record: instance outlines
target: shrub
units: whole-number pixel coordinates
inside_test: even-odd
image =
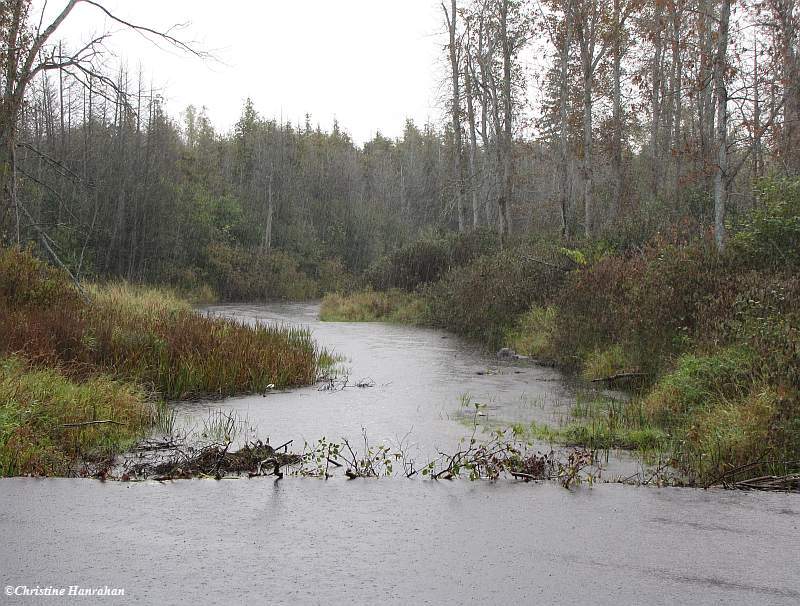
[[[319,290],[321,294],[332,293],[348,293],[354,291],[356,284],[356,279],[346,268],[341,260],[336,258],[322,260],[318,266],[317,279]]]
[[[534,306],[519,316],[513,328],[507,330],[504,337],[505,344],[520,354],[540,359],[547,359],[552,357],[552,336],[555,326],[557,311],[555,307]]]
[[[494,254],[480,257],[463,267],[451,270],[438,282],[429,286],[424,292],[429,306],[431,320],[434,324],[483,341],[493,348],[501,345],[506,334],[513,327],[517,317],[535,305],[548,305],[563,282],[566,273],[557,267],[558,260],[553,252],[528,246],[520,246]]]
[[[288,253],[276,250],[265,253],[236,248],[221,244],[214,244],[209,249],[209,279],[222,299],[229,301],[300,300],[315,298],[319,295],[319,288],[315,281],[302,272],[298,261]]]
[[[606,256],[593,265],[572,273],[568,284],[560,293],[556,301],[560,311],[553,342],[554,349],[560,361],[568,365],[578,367],[594,352],[607,349],[611,344],[622,346],[625,359],[637,360],[643,371],[656,375],[669,365],[672,358],[687,350],[696,336],[696,331],[704,306],[716,297],[726,278],[727,269],[709,242],[702,241],[685,246],[654,242],[644,251],[624,256]]]
[[[778,269],[779,268],[800,266],[800,179],[776,179],[763,180],[756,189],[761,205],[745,216],[737,233],[733,236],[730,249],[732,254],[740,256],[744,262],[753,267]]]
[[[413,291],[424,285],[438,281],[448,270],[466,265],[479,256],[496,251],[500,242],[495,233],[485,230],[478,230],[465,234],[450,234],[446,236],[423,238],[406,245],[386,256],[380,258],[366,271],[366,282],[379,291],[395,288]]]

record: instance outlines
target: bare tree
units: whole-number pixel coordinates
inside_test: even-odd
[[[728,195],[728,98],[725,74],[728,63],[727,57],[728,51],[729,26],[732,0],[721,0],[721,4],[717,40],[717,52],[714,67],[714,85],[716,93],[717,117],[716,143],[717,147],[717,164],[714,176],[714,227],[715,239],[718,250],[722,251],[725,246],[726,237],[725,226],[725,217]]]
[[[203,54],[167,32],[162,32],[121,19],[95,0],[68,0],[49,25],[43,27],[45,4],[38,25],[31,24],[31,0],[4,0],[0,6],[0,19],[4,50],[2,55],[3,95],[0,105],[0,140],[2,144],[4,169],[0,173],[5,202],[0,209],[0,231],[5,232],[8,214],[12,212],[15,220],[15,241],[20,239],[20,213],[16,182],[17,176],[16,150],[18,143],[18,123],[28,90],[38,74],[56,70],[87,85],[92,81],[116,91],[118,86],[99,68],[105,51],[103,45],[112,34],[108,32],[96,36],[77,49],[65,52],[62,45],[51,45],[52,38],[81,2],[94,8],[111,21],[137,32],[148,39],[165,42],[174,47],[198,56]]]
[[[453,146],[453,176],[455,195],[455,203],[457,211],[458,227],[460,232],[465,232],[465,219],[463,202],[464,194],[464,185],[462,161],[463,152],[461,132],[461,109],[459,43],[457,31],[457,22],[458,12],[456,0],[451,0],[449,10],[445,3],[441,4],[444,14],[449,36],[448,52],[451,69],[451,84],[452,88],[451,111]]]

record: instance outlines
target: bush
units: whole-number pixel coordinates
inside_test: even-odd
[[[743,261],[752,267],[777,269],[788,267],[797,268],[800,264],[800,179],[790,179],[767,179],[760,183],[757,193],[762,206],[754,209],[744,218],[738,231],[732,239],[730,252],[741,257]]]
[[[560,362],[573,367],[580,367],[590,355],[614,345],[622,347],[624,359],[637,361],[643,371],[656,375],[668,367],[672,359],[687,350],[695,337],[702,310],[716,297],[726,279],[727,269],[709,242],[699,241],[687,246],[682,246],[655,241],[643,251],[623,256],[606,256],[587,268],[572,272],[568,283],[555,300],[559,311],[553,341],[554,351]]]
[[[348,293],[353,291],[356,286],[356,279],[346,268],[343,262],[337,258],[322,260],[318,267],[317,277],[318,287],[321,294],[332,293]]]
[[[436,238],[424,238],[408,244],[389,255],[380,258],[366,271],[366,282],[376,290],[386,290],[396,288],[413,291],[424,285],[437,281],[449,270],[470,263],[473,259],[496,250],[500,242],[494,233],[486,230],[478,230],[465,234],[453,234]]]
[[[316,298],[319,294],[319,288],[316,282],[301,271],[299,262],[288,253],[277,250],[264,253],[231,247],[223,244],[214,244],[209,249],[209,281],[223,300],[230,301],[301,300]]]
[[[533,305],[547,306],[564,281],[565,272],[559,269],[557,254],[538,247],[520,246],[491,255],[479,257],[466,266],[449,271],[441,280],[424,290],[433,324],[483,341],[491,347],[502,345],[505,336],[514,325],[518,316],[529,310]]]

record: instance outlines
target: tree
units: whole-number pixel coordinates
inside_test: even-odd
[[[112,34],[108,32],[98,35],[76,50],[65,52],[61,45],[54,45],[49,42],[80,2],[94,8],[111,21],[149,37],[163,41],[178,49],[200,56],[200,52],[195,50],[169,33],[161,32],[120,19],[96,0],[69,0],[57,14],[51,23],[42,29],[41,25],[34,27],[31,23],[31,0],[2,0],[0,7],[0,29],[4,51],[0,54],[3,96],[0,105],[0,142],[3,154],[3,168],[0,172],[5,202],[0,208],[0,231],[7,233],[7,217],[13,213],[15,226],[15,241],[20,241],[20,207],[17,195],[17,166],[18,124],[28,89],[38,74],[56,70],[71,77],[88,86],[96,82],[118,92],[117,84],[105,75],[98,64],[103,55],[103,44]],[[46,3],[41,12],[43,17]]]
[[[444,14],[449,36],[448,53],[451,70],[451,108],[453,147],[453,177],[455,196],[455,201],[458,223],[459,232],[465,232],[465,219],[463,202],[464,192],[464,185],[462,161],[463,151],[461,132],[461,106],[460,83],[460,48],[457,31],[457,19],[458,13],[456,0],[451,0],[449,12],[444,2],[441,4]]]
[[[717,155],[717,164],[714,176],[714,230],[717,247],[721,252],[724,248],[726,239],[725,224],[725,217],[728,195],[728,103],[727,86],[725,76],[728,63],[728,43],[730,19],[732,0],[721,0],[721,4],[717,40],[717,52],[714,67],[714,85],[716,93],[717,123],[716,137]]]

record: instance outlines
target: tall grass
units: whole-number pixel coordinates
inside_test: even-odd
[[[237,393],[263,391],[271,384],[280,387],[303,385],[314,382],[317,372],[318,352],[307,330],[263,325],[245,325],[232,320],[203,316],[170,302],[158,303],[139,309],[105,303],[99,299],[88,323],[92,343],[85,353],[89,361],[119,375],[150,385],[166,397],[177,398],[232,395]],[[124,291],[113,298],[126,300]]]
[[[202,316],[171,292],[123,283],[93,286],[88,289],[89,301],[84,301],[63,277],[22,251],[6,250],[0,256],[0,290],[0,354],[16,352],[42,364],[60,365],[71,375],[79,378],[100,371],[116,377],[141,383],[168,398],[219,396],[264,390],[270,384],[281,387],[309,384],[316,378],[318,353],[309,332],[299,329],[259,325],[252,326],[225,319]]]
[[[363,322],[382,321],[409,324],[422,324],[426,317],[426,306],[424,300],[418,296],[394,289],[386,292],[365,291],[348,295],[334,294],[329,294],[325,296],[321,304],[320,317],[322,321],[338,321]]]
[[[275,326],[247,325],[231,320],[200,315],[173,292],[119,282],[88,287],[84,297],[63,275],[20,249],[0,249],[0,359],[6,358],[0,391],[0,474],[31,473],[63,473],[69,460],[81,452],[86,457],[103,445],[109,453],[139,435],[142,427],[157,421],[143,414],[155,398],[175,399],[230,395],[265,391],[269,386],[284,387],[314,383],[321,355],[307,330]],[[72,430],[69,444],[52,428],[74,421],[97,420],[101,415],[122,423]]]
[[[98,459],[110,456],[128,447],[149,428],[156,408],[135,385],[99,375],[77,383],[55,369],[34,368],[18,357],[0,358],[0,472],[0,476],[23,475],[67,475],[75,471],[73,466],[76,459]],[[113,421],[109,423],[87,424],[92,421]]]

